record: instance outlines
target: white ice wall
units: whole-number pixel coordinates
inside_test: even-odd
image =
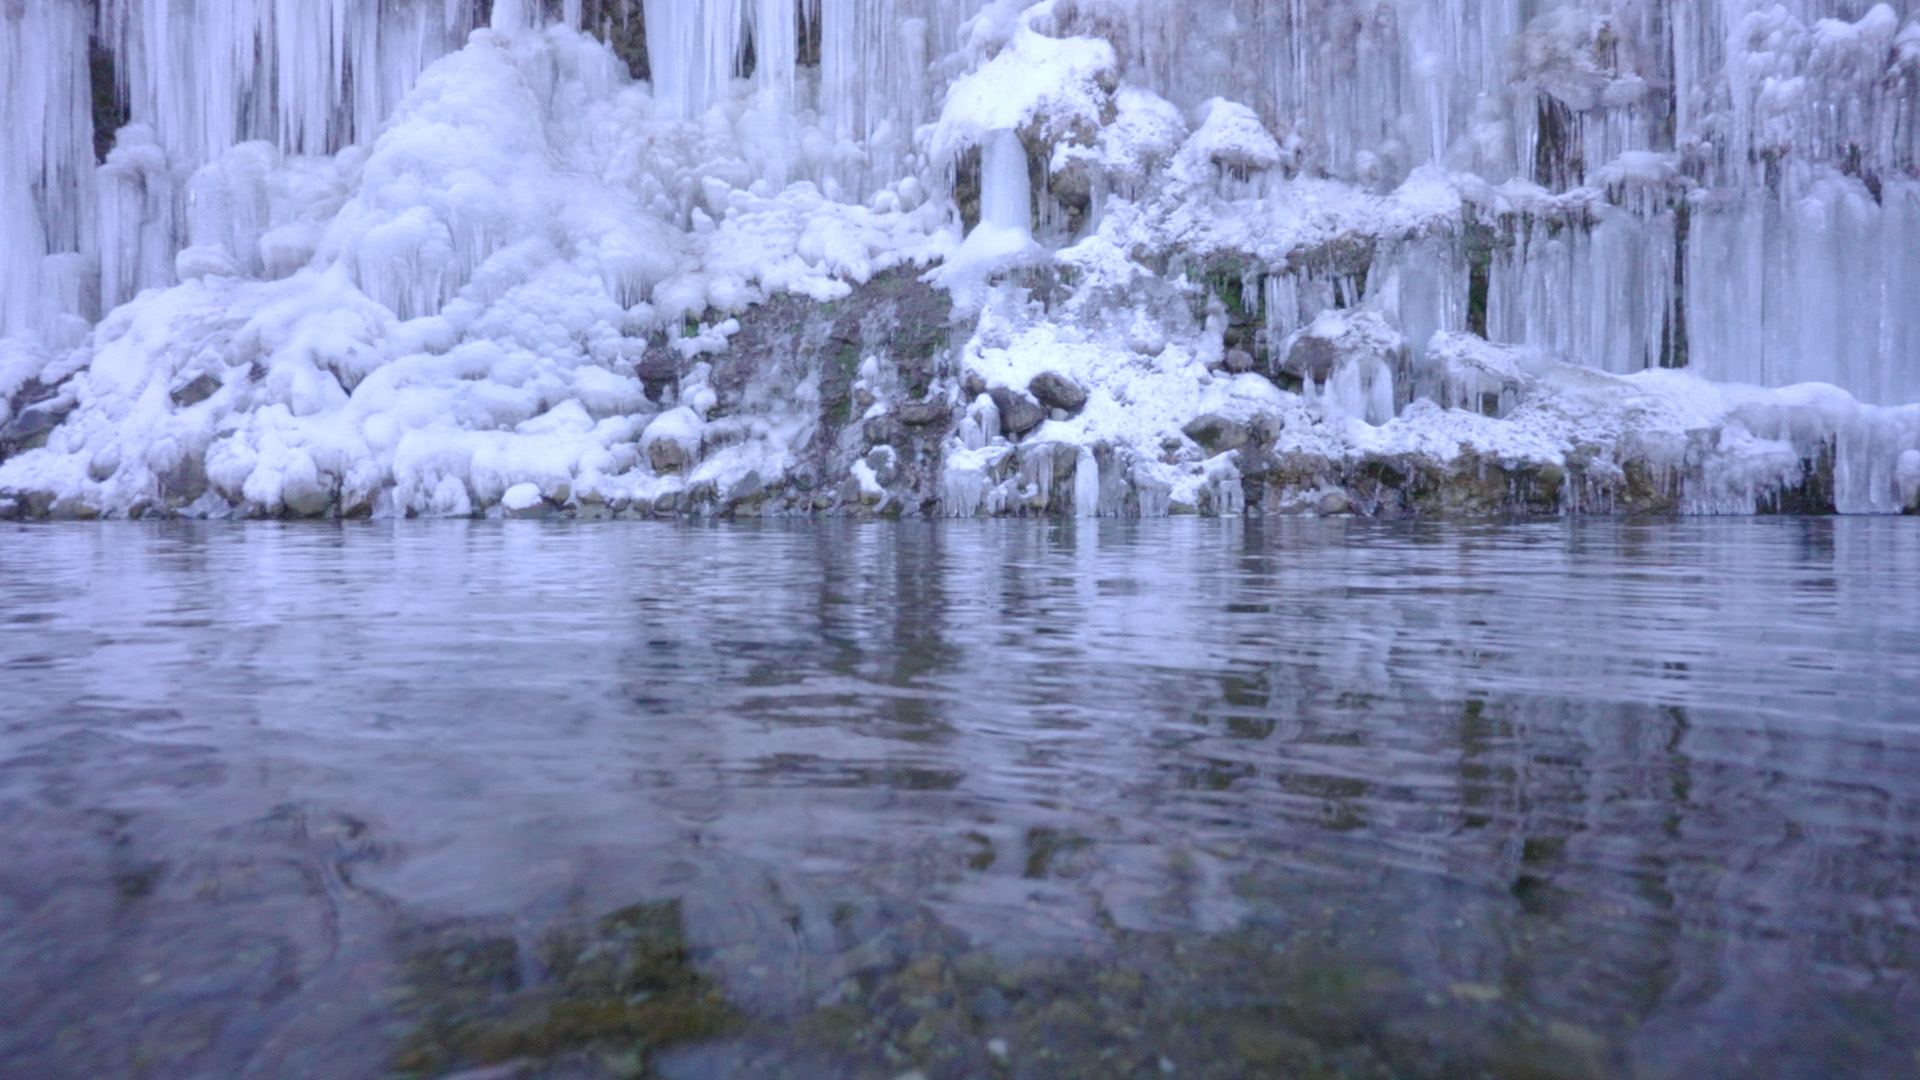
[[[1712,377],[1774,384],[1818,378],[1880,403],[1920,397],[1920,0],[1713,0],[1053,0],[1040,22],[1050,33],[1103,37],[1114,45],[1124,80],[1191,110],[1218,96],[1252,105],[1299,169],[1386,191],[1424,163],[1497,186],[1472,203],[1504,240],[1490,277],[1488,332],[1613,371],[1671,361],[1683,326],[1690,366]],[[324,155],[369,140],[427,64],[464,41],[478,7],[469,0],[36,0],[0,5],[0,108],[8,118],[0,177],[0,329],[56,342],[141,288],[172,283],[179,250],[227,241],[241,273],[273,273],[257,244],[297,195],[228,196],[195,173],[242,143],[261,141],[283,156]],[[1001,45],[1025,0],[497,0],[494,21],[529,25],[549,10],[575,22],[644,12],[656,101],[690,119],[738,95],[754,95],[769,131],[794,128],[778,117],[807,117],[821,144],[780,149],[751,164],[773,184],[812,178],[830,198],[857,200],[908,173],[939,184],[915,134],[938,115],[947,85]],[[112,52],[133,123],[111,161],[93,171],[86,40],[92,33]],[[1466,274],[1454,274],[1419,320],[1464,329]],[[818,68],[801,66],[797,30],[817,18],[822,35]],[[733,79],[749,42],[756,60],[750,83]]]

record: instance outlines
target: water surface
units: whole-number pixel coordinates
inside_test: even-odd
[[[644,525],[103,523],[8,528],[0,548],[0,1075],[44,1077],[365,1077],[444,1074],[499,1058],[551,1054],[528,1075],[715,1077],[1256,1077],[1822,1077],[1920,1074],[1920,520],[1767,519],[1456,526],[1335,521]],[[662,968],[581,989],[579,956],[626,957],[641,939]],[[608,1036],[645,1010],[694,1020],[680,1035]]]

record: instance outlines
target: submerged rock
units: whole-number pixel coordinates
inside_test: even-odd
[[[630,1056],[638,1072],[659,1050],[724,1034],[739,1023],[738,1014],[709,980],[694,968],[686,943],[678,900],[622,908],[587,925],[563,926],[548,932],[532,958],[524,957],[515,938],[480,925],[453,925],[409,931],[398,1010],[414,1024],[394,1057],[393,1068],[408,1077],[438,1077],[457,1069],[558,1060],[589,1053],[610,1057]],[[528,982],[522,967],[541,973]]]

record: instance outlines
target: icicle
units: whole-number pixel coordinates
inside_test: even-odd
[[[746,16],[743,0],[644,0],[649,58],[657,98],[667,103],[670,110],[686,117],[695,117],[726,98],[743,42]]]
[[[527,27],[531,22],[527,0],[494,0],[490,24],[493,29],[505,32],[512,32]],[[578,0],[572,0],[572,16],[570,22],[578,18]]]
[[[1031,191],[1026,151],[1017,134],[1009,129],[989,133],[982,148],[981,227],[1015,231],[1024,236],[1031,236]]]
[[[1091,448],[1083,446],[1080,450],[1075,469],[1073,492],[1075,515],[1081,517],[1097,517],[1100,512],[1100,481],[1098,464]]]
[[[62,318],[91,316],[83,270],[61,254],[87,250],[91,236],[93,136],[88,60],[88,6],[73,0],[35,0],[29,4],[0,5],[0,83],[0,179],[0,335],[53,331]]]

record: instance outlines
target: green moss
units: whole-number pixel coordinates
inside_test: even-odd
[[[725,1034],[738,1023],[738,1014],[693,966],[684,939],[678,900],[626,907],[583,927],[562,928],[548,935],[539,953],[544,976],[530,985],[521,985],[519,949],[512,938],[449,932],[428,935],[404,961],[401,1011],[415,1022],[393,1061],[394,1069],[406,1076],[431,1076],[463,1067],[526,1058],[543,1059],[587,1051],[632,1055],[642,1063],[657,1049]]]
[[[1187,270],[1188,279],[1203,288],[1206,294],[1219,299],[1226,310],[1230,323],[1243,325],[1264,323],[1264,290],[1256,285],[1262,266],[1251,257],[1240,253],[1220,253]]]

